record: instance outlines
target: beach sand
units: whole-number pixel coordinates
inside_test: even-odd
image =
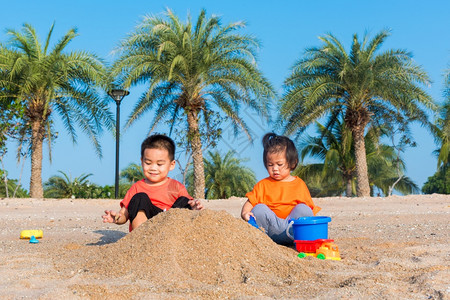
[[[450,299],[450,196],[433,194],[366,198],[317,198],[313,201],[322,208],[318,215],[333,218],[328,226],[329,236],[339,247],[342,261],[320,260],[314,257],[298,258],[296,248],[276,245],[263,233],[240,219],[240,210],[245,198],[203,201],[206,210],[196,211],[174,209],[158,215],[128,234],[128,224],[120,226],[102,223],[101,215],[105,209],[119,210],[119,200],[60,199],[0,199],[0,299],[104,299],[108,297],[112,299],[356,299]],[[20,237],[20,232],[27,229],[43,229],[43,237],[36,245]]]

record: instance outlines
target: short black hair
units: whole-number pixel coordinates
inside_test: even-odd
[[[291,171],[297,167],[298,163],[298,153],[296,148],[292,140],[285,136],[281,136],[274,133],[268,133],[264,135],[262,142],[264,148],[263,157],[264,165],[267,169],[267,154],[272,153],[276,153],[285,152],[287,162]]]
[[[174,160],[175,148],[175,144],[173,140],[169,137],[164,135],[159,134],[155,134],[148,137],[142,142],[141,147],[141,158],[143,158],[145,150],[148,149],[164,149],[168,151],[169,157],[172,162]]]

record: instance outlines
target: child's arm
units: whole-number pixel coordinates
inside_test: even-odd
[[[114,211],[110,210],[105,210],[105,215],[102,216],[104,224],[105,223],[114,223],[120,225],[125,223],[128,221],[129,213],[128,215],[128,210],[124,207],[122,207],[120,211],[118,213]]]
[[[244,204],[241,211],[241,215],[242,219],[248,222],[250,218],[250,216],[252,216],[254,217],[253,213],[251,211],[253,207],[253,206],[248,199]]]

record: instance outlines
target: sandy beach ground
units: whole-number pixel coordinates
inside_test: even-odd
[[[450,195],[426,195],[395,196],[384,198],[318,198],[313,201],[322,208],[318,215],[332,217],[329,227],[329,238],[334,239],[340,250],[342,261],[322,260],[312,257],[299,259],[295,249],[274,244],[265,234],[247,224],[238,217],[244,198],[203,201],[206,210],[201,213],[189,211],[161,214],[129,234],[128,225],[102,224],[101,215],[105,209],[118,209],[118,200],[61,199],[0,199],[0,299],[7,299],[146,299],[400,299],[450,299]],[[36,245],[19,238],[21,230],[41,229],[45,234]]]

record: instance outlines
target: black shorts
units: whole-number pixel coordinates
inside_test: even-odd
[[[136,216],[139,211],[144,211],[148,219],[152,218],[159,213],[164,211],[161,208],[157,207],[152,203],[150,199],[146,193],[136,193],[131,199],[128,207],[129,217],[130,222],[132,222]],[[188,203],[189,199],[185,196],[181,196],[174,202],[171,208],[183,208],[192,209]]]

